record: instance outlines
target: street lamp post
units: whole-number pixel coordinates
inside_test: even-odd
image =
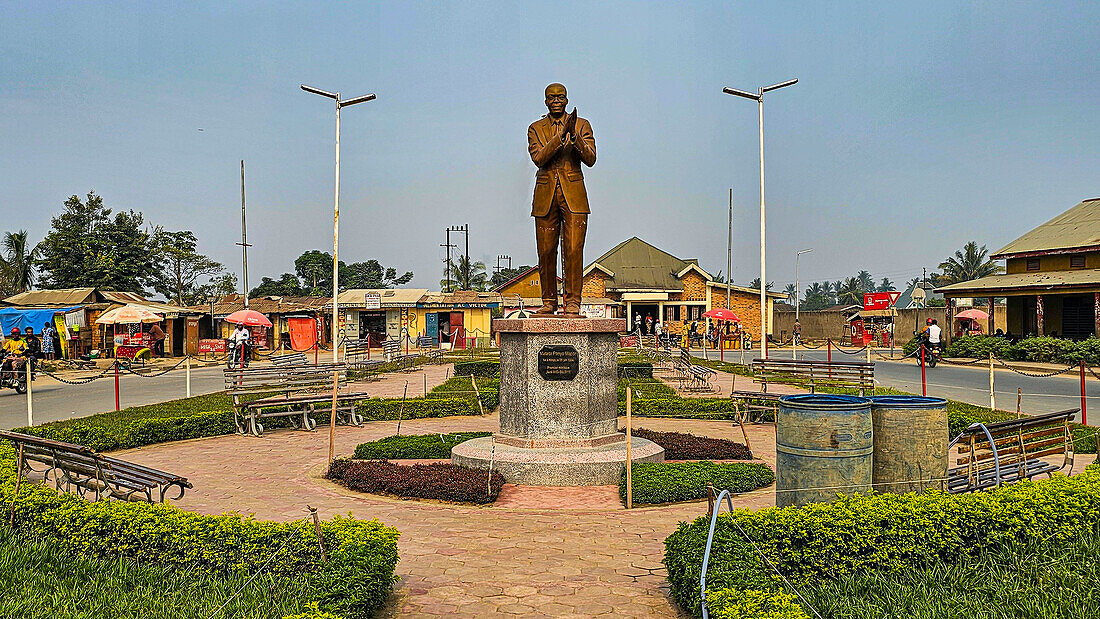
[[[758,103],[758,124],[759,146],[760,176],[760,272],[761,338],[761,348],[764,359],[768,357],[767,336],[766,273],[766,228],[764,180],[764,144],[763,121],[763,93],[793,85],[798,82],[797,78],[761,88],[756,93],[739,90],[728,87],[723,88],[724,93],[753,100]]]
[[[339,274],[338,266],[339,224],[340,168],[340,108],[373,100],[377,97],[373,93],[351,99],[341,100],[339,92],[332,93],[302,84],[301,90],[330,98],[335,101],[335,163],[334,220],[333,275],[333,309],[332,330],[333,364],[339,363],[339,351],[338,332],[339,328],[338,309]]]
[[[795,297],[796,319],[796,324],[800,323],[799,322],[800,296],[799,267],[799,259],[801,255],[812,251],[812,248],[807,248],[796,252],[795,278],[796,298]],[[792,334],[792,354],[793,358],[797,359],[796,351],[798,342],[796,338]]]

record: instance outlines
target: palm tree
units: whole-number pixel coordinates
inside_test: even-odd
[[[7,278],[11,287],[16,293],[30,290],[33,284],[34,274],[34,261],[37,256],[37,248],[31,248],[28,252],[28,233],[25,229],[14,233],[10,232],[5,233],[3,245],[4,249],[3,269],[7,272]]]
[[[988,258],[988,251],[984,245],[979,248],[975,241],[970,241],[961,250],[957,250],[953,256],[940,263],[939,267],[942,271],[937,280],[944,284],[952,284],[977,279],[1002,272],[1004,268]]]
[[[786,285],[784,292],[786,294],[788,302],[792,305],[797,305],[799,298],[799,294],[796,288],[795,284],[791,283]]]
[[[758,277],[752,280],[749,285],[749,288],[759,290],[760,286],[760,278]],[[774,282],[768,282],[765,290],[771,290],[773,286]]]
[[[859,283],[860,289],[864,292],[871,292],[875,291],[875,286],[873,278],[869,272],[865,270],[860,270],[856,276]]]
[[[829,288],[829,292],[833,305],[841,303],[839,296],[843,286],[841,281],[838,280],[831,283]]]
[[[838,304],[861,304],[863,300],[863,290],[857,277],[850,277],[845,279],[838,293]]]
[[[884,277],[878,286],[877,292],[887,292],[895,290],[895,286],[893,282],[888,278]]]
[[[484,291],[489,280],[486,270],[486,266],[482,261],[471,262],[469,256],[459,255],[457,262],[450,259],[450,279],[445,278],[440,281],[440,285],[447,291],[452,291],[456,289]]]
[[[914,288],[923,281],[918,277],[914,277],[906,282],[906,290]]]

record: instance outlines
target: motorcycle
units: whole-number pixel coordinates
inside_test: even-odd
[[[19,394],[25,394],[27,390],[26,370],[25,367],[26,359],[22,357],[5,354],[0,367],[0,388],[13,388]]]
[[[920,337],[920,345],[924,350],[923,355],[918,351],[917,358],[919,364],[924,364],[929,368],[934,368],[941,358],[942,353],[940,347],[929,342],[926,334],[914,334]]]
[[[244,355],[243,367],[248,367],[249,361],[246,345],[242,345],[236,341],[232,340],[227,340],[226,349],[227,353],[226,362],[226,368],[230,369],[242,367],[242,362],[241,355]]]

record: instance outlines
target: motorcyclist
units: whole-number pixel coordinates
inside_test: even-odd
[[[936,319],[927,318],[925,328],[921,330],[920,334],[924,343],[930,350],[930,352],[940,351],[942,347],[941,335],[942,331],[938,324]]]
[[[42,352],[42,347],[41,340],[35,334],[32,326],[25,327],[24,340],[26,343],[26,351],[27,357],[31,365],[31,373],[32,381],[36,379],[38,360]]]
[[[9,336],[0,348],[4,354],[4,358],[3,363],[0,367],[0,372],[10,375],[13,371],[14,359],[23,359],[27,349],[26,343],[18,327],[12,328]]]
[[[237,324],[236,328],[230,336],[230,340],[236,344],[238,349],[238,361],[249,359],[249,348],[250,334],[243,322]]]

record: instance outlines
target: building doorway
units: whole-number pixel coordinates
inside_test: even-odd
[[[647,318],[652,318],[651,325],[653,321],[658,321],[660,317],[658,304],[654,303],[632,303],[631,308],[632,314],[630,317],[629,329],[633,329],[637,323],[635,316],[640,316],[641,320],[642,330],[644,334],[650,334],[652,329],[647,327]]]
[[[1090,295],[1069,295],[1062,297],[1062,336],[1074,340],[1083,340],[1095,334],[1094,296]]]

